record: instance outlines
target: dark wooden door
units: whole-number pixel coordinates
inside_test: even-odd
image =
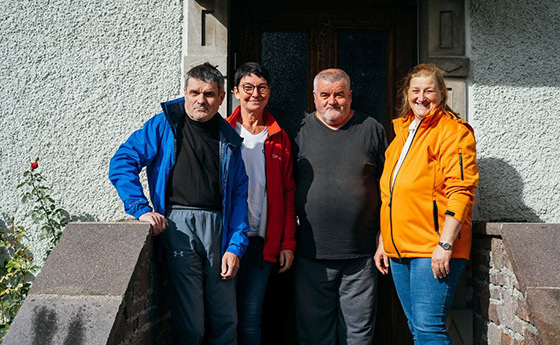
[[[416,62],[416,1],[329,1],[303,0],[299,1],[277,0],[234,0],[231,4],[229,70],[233,71],[244,62],[258,61],[271,71],[271,96],[268,108],[289,135],[294,135],[302,118],[314,109],[312,93],[314,76],[321,70],[332,67],[341,68],[349,74],[352,82],[353,101],[352,108],[367,113],[384,125],[389,137],[393,137],[390,121],[395,115],[398,82]],[[269,283],[265,305],[263,344],[297,344],[297,339],[293,309],[292,281],[291,272],[281,275],[273,275]],[[411,337],[390,277],[379,277],[378,305],[375,344],[412,344]],[[233,72],[228,77],[231,85],[233,81]]]
[[[288,132],[292,133],[303,115],[314,110],[312,94],[312,80],[316,73],[325,68],[336,67],[344,69],[351,76],[353,95],[353,108],[367,113],[383,124],[391,138],[390,119],[394,116],[398,82],[416,62],[416,1],[344,1],[344,6],[327,0],[321,1],[272,1],[232,0],[230,22],[230,72],[244,62],[255,61],[263,63],[271,72],[273,80],[269,108]],[[229,75],[231,82],[234,75]]]

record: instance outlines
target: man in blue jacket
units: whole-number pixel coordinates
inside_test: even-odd
[[[109,178],[117,190],[127,213],[140,220],[151,223],[154,236],[160,236],[170,281],[170,303],[176,344],[201,344],[204,337],[211,344],[236,344],[236,328],[237,324],[234,279],[241,258],[248,244],[247,197],[247,177],[241,155],[241,139],[236,132],[217,112],[225,96],[223,75],[212,65],[206,63],[193,68],[186,74],[185,97],[162,104],[163,111],[146,122],[142,129],[136,131],[118,149],[110,163]],[[146,166],[152,207],[145,197],[138,174]]]

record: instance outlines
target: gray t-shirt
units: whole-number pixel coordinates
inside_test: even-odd
[[[379,216],[380,200],[378,180],[381,176],[384,162],[384,154],[387,144],[384,129],[376,120],[362,113],[355,112],[354,116],[339,130],[331,130],[317,118],[315,113],[308,115],[303,121],[294,143],[294,156],[296,160],[296,210],[300,224],[300,235],[296,253],[305,257],[315,259],[346,259],[373,255],[375,250],[375,237],[379,227]]]

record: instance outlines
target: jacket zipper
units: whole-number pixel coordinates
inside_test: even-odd
[[[461,174],[461,180],[464,180],[464,175],[463,164],[463,160],[462,149],[459,149],[459,162]]]
[[[397,247],[395,243],[393,234],[392,213],[392,200],[394,188],[396,181],[397,176],[396,175],[392,184],[393,178],[393,174],[397,164],[398,164],[398,159],[391,172],[389,181],[390,199],[389,203],[390,219],[390,228],[391,240],[399,259],[399,262],[402,262],[402,258],[400,252]],[[424,119],[422,119],[418,125],[410,144],[409,149],[403,160],[401,164],[401,169],[405,160],[409,153],[413,143],[416,135]],[[403,147],[404,149],[404,144]],[[397,174],[398,176],[398,171]]]
[[[399,259],[399,262],[402,262],[402,258],[400,253],[395,243],[394,237],[393,235],[392,214],[392,207],[393,187],[391,184],[392,177],[396,164],[395,164],[392,169],[389,182],[390,196],[390,200],[388,205],[390,213],[390,228],[391,240]]]
[[[227,152],[229,144],[225,142],[225,139],[223,138],[223,134],[220,134],[219,158],[222,164],[221,169],[219,169],[220,189],[222,193],[222,220],[223,228],[221,251],[221,256],[225,253],[226,246],[224,244],[229,242],[228,235],[229,232],[225,221],[226,213],[226,190],[227,178],[229,162],[228,156]]]
[[[219,172],[219,177],[221,182],[222,198],[223,200],[224,198],[223,197],[226,193],[226,185],[228,176],[229,156],[227,153],[228,149],[228,143],[225,143],[225,139],[224,141],[222,137],[220,139],[220,159],[222,163],[222,166]],[[222,134],[219,135],[222,136]],[[222,206],[225,207],[225,205]]]

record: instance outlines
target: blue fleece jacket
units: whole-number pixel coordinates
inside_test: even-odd
[[[175,164],[177,153],[176,133],[184,121],[184,98],[162,103],[163,112],[149,119],[142,128],[134,132],[119,148],[111,160],[109,170],[109,179],[117,190],[119,196],[124,204],[125,212],[133,216],[137,219],[146,212],[151,212],[152,208],[145,195],[139,177],[140,171],[146,166],[151,201],[155,212],[165,215],[165,194],[170,172]],[[241,257],[244,253],[248,244],[247,233],[249,229],[247,217],[247,190],[248,180],[241,154],[241,144],[242,140],[236,132],[218,113],[220,138],[220,182],[222,194],[223,233],[222,242],[222,254],[227,251]]]

